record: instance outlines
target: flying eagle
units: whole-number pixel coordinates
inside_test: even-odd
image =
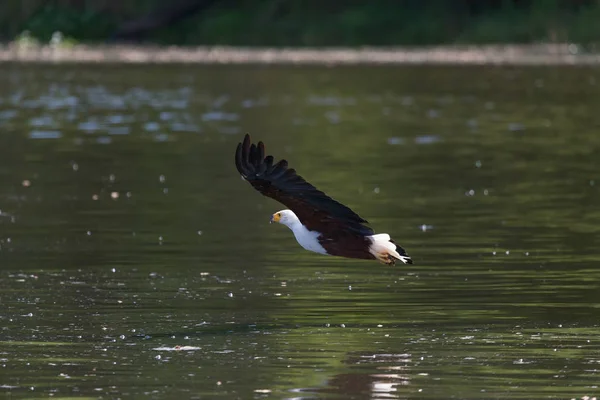
[[[290,167],[285,159],[275,163],[272,155],[265,156],[265,148],[263,143],[251,144],[250,136],[246,134],[242,143],[238,144],[235,156],[236,167],[244,179],[265,196],[273,198],[289,208],[275,213],[271,217],[271,221],[283,224],[292,230],[298,243],[305,249],[316,253],[360,259],[375,259],[387,265],[395,265],[396,259],[412,265],[412,260],[402,247],[393,242],[388,234],[374,234],[373,230],[366,225],[368,222],[344,205],[334,200],[307,182]]]

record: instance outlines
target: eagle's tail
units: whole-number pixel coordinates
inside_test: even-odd
[[[411,258],[402,247],[393,242],[388,234],[383,233],[369,236],[368,237],[371,242],[369,249],[369,252],[377,259],[381,262],[388,265],[394,265],[396,260],[399,260],[406,264],[412,264],[413,262]]]

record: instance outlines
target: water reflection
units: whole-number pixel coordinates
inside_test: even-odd
[[[597,393],[598,237],[598,138],[596,134],[598,97],[588,81],[598,73],[584,69],[389,68],[367,69],[177,67],[173,66],[38,67],[5,65],[0,96],[0,178],[0,297],[5,310],[0,315],[0,388],[16,397],[47,396],[281,398],[570,398]],[[288,231],[268,224],[270,214],[282,206],[259,196],[240,180],[232,161],[234,147],[245,131],[266,142],[270,152],[287,159],[303,176],[367,218],[375,229],[396,236],[416,260],[413,267],[385,268],[375,263],[321,256],[302,251]]]

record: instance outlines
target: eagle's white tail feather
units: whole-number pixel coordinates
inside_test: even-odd
[[[401,261],[406,264],[411,260],[410,257],[400,255],[396,250],[397,246],[391,242],[389,234],[383,233],[368,236],[372,243],[369,249],[370,253],[374,255],[377,259],[387,264],[390,256]]]

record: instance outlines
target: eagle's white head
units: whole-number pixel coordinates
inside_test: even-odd
[[[271,216],[270,223],[276,222],[285,225],[290,228],[299,222],[299,220],[295,213],[290,210],[282,210],[275,213]]]

